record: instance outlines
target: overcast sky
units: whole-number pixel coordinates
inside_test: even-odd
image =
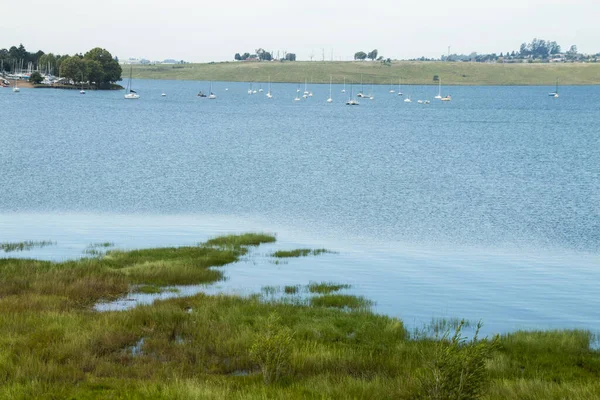
[[[334,60],[349,60],[356,51],[378,49],[380,55],[392,58],[439,57],[451,46],[451,53],[496,53],[517,50],[522,42],[537,38],[557,41],[565,51],[574,43],[582,53],[600,53],[600,0],[502,0],[489,3],[484,0],[423,1],[375,0],[364,1],[348,0],[257,0],[251,1],[237,0],[199,1],[177,0],[105,0],[92,2],[84,0],[29,1],[17,18],[10,11],[16,6],[7,0],[1,0],[0,10],[4,11],[0,40],[0,48],[23,43],[29,51],[41,50],[58,54],[84,52],[94,47],[103,47],[120,58],[136,57],[157,60],[172,58],[196,62],[231,60],[236,52],[251,52],[260,47],[268,51],[286,50],[297,54],[299,60],[308,59],[312,52],[315,59],[322,59],[324,49],[326,59],[331,59],[332,49]]]

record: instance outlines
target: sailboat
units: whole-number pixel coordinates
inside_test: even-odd
[[[393,94],[394,92],[395,94],[395,90],[393,88],[393,82],[391,79],[390,84],[390,88],[389,93]]]
[[[342,91],[340,92],[345,93],[346,91],[346,84],[345,75],[343,78],[344,82]]]
[[[367,97],[371,100],[374,100],[374,97],[372,93],[373,93],[373,85],[371,82],[371,86],[369,94]]]
[[[20,92],[20,88],[19,90],[17,83],[17,79],[15,76],[14,81],[14,86],[12,90],[15,94],[16,93]]]
[[[132,88],[132,66],[130,66],[130,75],[127,86],[126,91],[126,93],[124,97],[126,99],[139,99],[140,97]]]
[[[357,95],[357,97],[361,98],[366,97],[368,96],[364,95],[364,90],[363,77],[361,73],[361,90]]]
[[[403,94],[401,88],[401,78],[399,78],[398,94],[398,96],[403,96]]]
[[[266,95],[266,97],[270,99],[271,97],[272,99],[271,88],[271,84],[270,77],[269,75],[268,86],[268,91]]]
[[[258,92],[262,93],[263,91],[262,86],[262,82],[259,87],[259,88]]]
[[[305,81],[303,97],[306,98],[308,97],[309,93],[307,89],[307,80],[305,77]]]
[[[212,88],[212,82],[211,80],[210,86],[208,99],[216,99],[216,95],[213,93]]]
[[[252,95],[253,91],[252,89],[252,85],[250,82],[248,92],[246,92],[250,95]]]
[[[351,86],[351,95],[347,102],[346,101],[346,105],[359,105],[359,102],[353,98],[353,83]]]
[[[84,94],[86,93],[83,87],[83,79],[84,81],[83,72],[82,75],[82,80],[80,94]]]
[[[558,89],[558,85],[559,81],[557,78],[556,83],[556,88],[554,92],[549,93],[549,96],[554,98],[558,98],[559,96]]]
[[[299,96],[300,89],[300,85],[299,83],[296,91],[296,98],[295,96],[294,101],[299,101],[302,99]]]
[[[330,76],[330,83],[329,98],[327,99],[327,103],[331,103],[333,102],[332,97],[332,76]]]
[[[438,95],[434,97],[436,98],[434,99],[442,99],[441,92],[441,78],[438,78]]]

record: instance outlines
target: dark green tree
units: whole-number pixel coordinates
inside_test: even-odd
[[[85,65],[83,61],[77,56],[73,56],[63,61],[61,65],[61,76],[71,80],[75,83],[80,82],[84,79],[85,69]]]
[[[367,58],[371,59],[372,61],[376,59],[378,55],[378,51],[379,50],[375,49],[368,53]]]
[[[235,60],[237,61],[241,61],[242,59],[241,55],[239,54],[241,53],[236,53],[234,57]]]
[[[87,52],[82,58],[99,62],[102,67],[104,75],[101,81],[96,83],[100,86],[106,86],[121,80],[122,68],[107,50],[97,47]]]
[[[354,58],[356,60],[365,60],[367,58],[367,54],[365,52],[361,51],[355,53]]]
[[[43,77],[42,76],[38,71],[34,71],[31,75],[29,79],[29,82],[33,84],[39,84],[43,81]]]
[[[99,61],[86,59],[84,60],[85,72],[85,76],[88,81],[95,84],[97,88],[100,86],[104,77],[104,71]]]

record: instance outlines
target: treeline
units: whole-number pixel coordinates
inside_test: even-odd
[[[519,49],[504,52],[485,54],[479,54],[475,52],[468,54],[458,54],[442,55],[439,60],[444,61],[495,62],[502,61],[517,62],[549,62],[550,60],[567,62],[582,61],[597,62],[600,53],[592,55],[586,55],[579,53],[576,45],[570,46],[569,50],[565,51],[556,41],[551,41],[535,38],[530,43],[526,42],[522,43]],[[422,61],[435,61],[435,59],[428,59],[423,57],[415,60]]]
[[[269,52],[259,47],[253,54],[246,52],[241,54],[237,52],[234,56],[234,60],[239,61],[270,61],[274,60],[285,61],[296,61],[296,54],[284,51],[282,57],[279,57],[279,51],[276,58],[273,51]]]
[[[29,53],[22,44],[18,47],[14,46],[9,49],[0,49],[0,64],[4,72],[14,74],[24,70],[31,71],[30,82],[35,83],[41,83],[44,75],[56,75],[70,80],[74,83],[86,82],[93,83],[98,89],[107,88],[114,83],[121,80],[122,69],[117,58],[112,56],[107,50],[100,48],[94,48],[84,54],[66,55],[55,55],[51,53],[46,54],[41,50],[35,53]]]

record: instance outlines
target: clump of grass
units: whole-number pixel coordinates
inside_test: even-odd
[[[327,295],[312,297],[309,301],[309,305],[317,307],[330,307],[335,308],[356,310],[357,309],[369,309],[373,304],[373,302],[361,296],[357,296],[333,294],[327,294]]]
[[[299,290],[299,286],[297,285],[295,286],[285,286],[284,289],[284,293],[287,294],[294,294],[298,293]]]
[[[312,282],[308,285],[308,289],[310,293],[328,294],[339,291],[343,289],[348,289],[352,286],[348,284],[339,284],[330,282],[328,283],[324,282],[320,283]]]
[[[265,295],[269,296],[273,296],[278,293],[280,292],[280,288],[275,286],[265,286],[261,288],[261,290]]]
[[[282,325],[280,317],[275,313],[271,313],[267,319],[259,322],[259,330],[249,352],[250,358],[257,363],[263,376],[264,383],[268,384],[276,382],[290,372],[293,346],[292,344],[293,334],[291,330],[287,327]]]
[[[97,243],[93,243],[88,246],[90,248],[106,248],[113,247],[116,245],[112,242],[101,242]]]
[[[30,250],[34,248],[40,248],[53,245],[56,245],[56,242],[50,241],[26,241],[22,242],[6,242],[0,243],[0,250],[3,250],[4,252],[25,251]]]
[[[164,291],[161,287],[154,285],[141,285],[136,287],[135,286],[134,293],[151,294],[158,294],[164,292]]]
[[[264,243],[271,243],[277,241],[274,235],[262,233],[245,233],[247,234],[221,236],[216,238],[210,239],[203,244],[207,246],[224,247],[232,247],[253,246],[257,246]]]
[[[293,250],[280,250],[275,252],[270,256],[277,258],[305,257],[311,255],[317,256],[318,255],[328,253],[335,253],[331,251],[326,249],[295,249]]]
[[[467,400],[481,398],[489,381],[489,376],[486,370],[486,364],[498,347],[498,337],[491,341],[478,339],[479,332],[482,325],[479,321],[473,340],[469,341],[460,333],[465,324],[463,320],[456,328],[454,335],[449,339],[449,329],[433,346],[433,355],[428,358],[424,374],[419,381],[421,399],[444,400],[448,399]]]

